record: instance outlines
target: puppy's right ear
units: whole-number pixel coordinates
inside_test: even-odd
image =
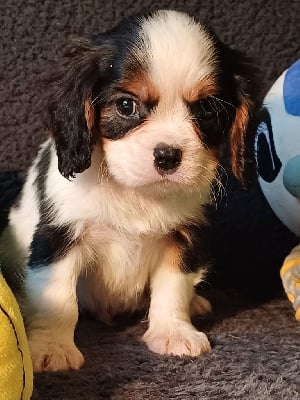
[[[48,101],[48,110],[46,123],[48,131],[54,137],[58,159],[58,168],[61,174],[68,179],[78,173],[82,172],[90,166],[92,148],[96,133],[95,118],[95,111],[92,100],[101,93],[102,88],[108,78],[109,70],[109,60],[112,54],[112,48],[105,40],[101,41],[98,37],[97,42],[83,39],[73,40],[66,49],[60,61],[55,67],[56,69],[48,81],[49,92]]]

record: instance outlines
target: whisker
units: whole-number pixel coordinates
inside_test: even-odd
[[[215,99],[213,98],[208,98],[208,101],[213,110],[215,111],[217,115],[218,127],[220,126],[219,112],[218,108],[215,103]],[[223,105],[222,106],[223,108]],[[224,134],[224,131],[223,132]]]
[[[222,104],[223,103],[228,105],[235,109],[236,109],[238,108],[231,103],[223,99],[221,99],[215,96],[211,95],[210,97],[215,99],[218,103],[219,101],[219,104]]]
[[[223,166],[218,163],[216,163],[217,169],[216,167],[216,172],[215,176],[211,179],[210,179],[206,176],[202,176],[210,185],[211,189],[210,196],[216,207],[218,206],[218,200],[221,200],[222,196],[226,194],[227,190],[226,191],[227,183],[227,175],[226,171]],[[221,170],[223,172],[226,177],[226,179],[225,183],[226,187],[224,186],[223,181],[221,174]],[[202,165],[201,164],[201,168],[209,172],[208,168]]]
[[[97,95],[93,100],[92,98],[91,104],[93,105],[97,105],[99,103],[104,101],[108,99],[108,97],[107,93],[103,92],[105,93],[101,93]]]
[[[226,114],[227,118],[227,121],[225,125],[224,123],[224,126],[222,134],[224,134],[225,130],[228,125],[228,124],[230,121],[230,117],[229,113],[227,109],[224,105],[223,103],[222,105],[222,100],[214,96],[210,96],[212,97],[212,101],[217,103],[220,107],[221,105],[222,110],[224,110]]]
[[[216,194],[214,190],[213,184],[214,180],[214,176],[211,180],[208,176],[202,175],[201,178],[205,179],[205,181],[209,183],[210,187],[210,194],[211,202],[212,200],[215,204],[217,201],[217,199]],[[201,168],[210,173],[210,170],[206,167],[203,165],[201,165]]]
[[[100,94],[96,96],[91,102],[92,105],[96,105],[98,103],[98,99],[100,102],[101,97],[101,94]]]
[[[216,171],[216,175],[215,182],[218,188],[218,196],[220,200],[227,192],[227,188],[228,176],[226,171],[223,166],[219,164],[217,169]],[[222,172],[222,173],[225,177],[225,183],[223,183],[224,179],[221,175],[221,170]],[[215,205],[218,206],[218,204]]]

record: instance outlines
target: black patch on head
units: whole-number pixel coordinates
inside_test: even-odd
[[[90,36],[91,42],[100,48],[105,44],[109,46],[114,50],[109,60],[109,67],[112,74],[112,81],[115,82],[121,79],[125,75],[129,75],[141,70],[145,67],[145,63],[141,63],[140,59],[134,56],[137,44],[141,45],[139,34],[141,30],[142,19],[136,16],[132,16],[125,19],[118,25],[105,33]]]
[[[282,164],[276,152],[274,141],[273,132],[270,114],[267,108],[263,108],[260,115],[260,122],[257,129],[256,148],[256,156],[258,173],[263,180],[270,183],[274,181],[280,171]]]
[[[115,51],[110,61],[111,77],[96,99],[95,103],[102,137],[113,140],[120,139],[128,132],[143,123],[146,118],[155,104],[150,103],[144,103],[132,93],[124,92],[124,88],[119,86],[124,78],[131,79],[137,74],[147,70],[147,61],[145,57],[146,51],[143,54],[143,61],[135,55],[135,51],[143,51],[139,35],[141,28],[141,18],[137,17],[130,17],[121,22],[121,24],[109,31],[104,35],[93,36],[93,40],[98,44],[101,37],[110,42]],[[123,118],[117,111],[117,102],[122,99],[127,99],[134,100],[138,106],[139,115],[131,118]],[[136,47],[139,42],[139,48]]]

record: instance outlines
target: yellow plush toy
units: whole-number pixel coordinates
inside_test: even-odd
[[[292,251],[286,258],[280,271],[281,276],[284,288],[286,292],[288,298],[291,302],[295,310],[295,318],[300,321],[300,245],[297,245]]]
[[[0,272],[0,400],[30,400],[33,388],[33,375],[31,359],[22,317],[16,300],[14,296]]]

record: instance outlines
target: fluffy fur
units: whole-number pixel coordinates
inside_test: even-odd
[[[47,124],[50,137],[42,146],[30,170],[20,200],[10,212],[10,222],[2,240],[7,266],[21,264],[24,278],[22,305],[35,371],[77,369],[83,364],[83,356],[74,344],[74,331],[78,316],[78,306],[107,322],[118,313],[149,307],[149,327],[143,338],[150,349],[158,353],[196,356],[210,350],[210,344],[205,334],[197,331],[191,323],[191,315],[209,311],[210,305],[205,299],[196,296],[194,288],[204,278],[205,266],[190,262],[188,255],[193,248],[193,226],[205,223],[204,207],[210,200],[210,190],[217,173],[220,151],[224,143],[228,145],[233,172],[243,183],[247,182],[252,164],[252,137],[247,132],[248,121],[255,108],[250,64],[244,56],[226,47],[204,26],[185,14],[172,11],[159,11],[150,15],[130,18],[109,32],[71,43],[53,74],[50,84]]]

